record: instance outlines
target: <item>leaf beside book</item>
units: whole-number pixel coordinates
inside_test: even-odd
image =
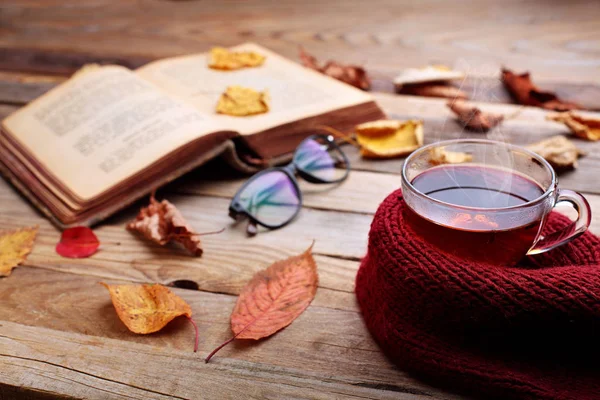
[[[294,321],[311,303],[316,293],[318,282],[317,266],[312,256],[312,245],[304,253],[276,262],[266,269],[257,273],[244,288],[239,296],[231,316],[231,329],[233,333],[233,337],[218,347],[206,358],[206,363],[223,347],[236,339],[247,339],[258,340],[269,336],[284,328]]]

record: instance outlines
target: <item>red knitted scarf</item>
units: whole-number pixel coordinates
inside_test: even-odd
[[[367,326],[386,354],[400,366],[432,384],[450,387],[466,393],[478,393],[486,398],[565,399],[600,399],[600,240],[589,232],[572,242],[547,253],[527,258],[514,268],[484,266],[451,257],[438,251],[414,235],[402,219],[402,210],[405,206],[400,191],[395,191],[383,202],[375,216],[371,228],[367,255],[362,262],[356,281],[356,293]],[[548,232],[558,229],[569,221],[562,216],[553,212],[546,227]]]

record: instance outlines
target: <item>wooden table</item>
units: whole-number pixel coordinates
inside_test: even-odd
[[[176,204],[199,232],[228,227],[222,235],[203,237],[205,255],[197,260],[176,250],[149,245],[126,231],[123,225],[136,214],[139,203],[95,228],[103,244],[100,253],[82,261],[61,258],[53,251],[60,233],[4,181],[0,181],[0,227],[9,228],[38,224],[41,231],[31,256],[7,278],[0,280],[0,399],[86,398],[90,399],[361,398],[390,399],[437,398],[452,399],[458,396],[421,383],[386,360],[364,327],[353,293],[354,278],[365,249],[370,220],[382,198],[399,186],[402,160],[368,162],[360,159],[355,149],[345,147],[354,164],[350,178],[337,188],[305,187],[305,203],[299,219],[286,228],[247,239],[243,227],[233,225],[225,212],[230,198],[244,179],[216,161],[175,182],[159,193]],[[203,51],[216,44],[230,45],[253,40],[296,60],[298,44],[322,59],[330,58],[364,64],[374,78],[375,96],[383,108],[394,117],[419,117],[425,121],[426,141],[479,135],[465,133],[451,118],[444,101],[391,94],[390,79],[400,68],[441,62],[467,70],[470,75],[466,88],[484,109],[510,114],[517,110],[498,82],[499,65],[532,72],[537,84],[600,110],[600,6],[596,1],[582,2],[515,1],[487,2],[313,1],[210,1],[4,0],[0,6],[0,76],[0,113],[2,117],[56,84],[82,64],[91,61],[116,61],[133,67],[163,56]],[[255,343],[238,342],[226,347],[207,365],[202,357],[230,336],[229,316],[240,289],[255,272],[284,257],[301,252],[314,240],[321,285],[313,304],[290,327],[268,339]],[[191,352],[193,329],[185,320],[176,320],[160,333],[146,336],[131,334],[117,318],[105,289],[98,282],[156,282],[167,284],[177,280],[192,280],[200,290],[173,289],[191,305],[200,330],[200,353]],[[546,121],[544,110],[528,108],[487,136],[523,145],[567,130],[562,125]],[[595,212],[600,212],[600,143],[576,142],[589,153],[578,170],[560,175],[561,186],[585,192]],[[600,233],[600,219],[594,217],[591,230]]]

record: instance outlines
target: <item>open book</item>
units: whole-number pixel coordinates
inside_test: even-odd
[[[3,120],[0,135],[0,166],[4,175],[60,227],[93,224],[214,157],[226,153],[228,161],[244,166],[242,152],[250,158],[268,160],[289,154],[317,125],[326,125],[347,132],[357,123],[382,118],[383,114],[369,94],[290,61],[255,44],[243,44],[233,50],[254,51],[267,57],[261,67],[227,71],[209,69],[206,53],[159,60],[133,71],[119,66],[85,67],[66,82]],[[271,101],[268,113],[242,117],[231,116],[215,113],[217,101],[226,88],[235,85],[269,91]]]

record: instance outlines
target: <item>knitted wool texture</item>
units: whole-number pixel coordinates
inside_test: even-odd
[[[366,325],[385,353],[400,366],[431,384],[455,389],[465,393],[482,395],[486,398],[563,399],[600,399],[600,276],[600,240],[589,232],[568,244],[546,253],[527,258],[514,268],[485,266],[467,262],[439,252],[411,232],[402,219],[402,211],[405,206],[400,191],[395,191],[381,204],[372,222],[367,256],[363,259],[356,281],[356,293]],[[559,229],[569,222],[564,216],[552,213],[545,228],[549,232]]]

